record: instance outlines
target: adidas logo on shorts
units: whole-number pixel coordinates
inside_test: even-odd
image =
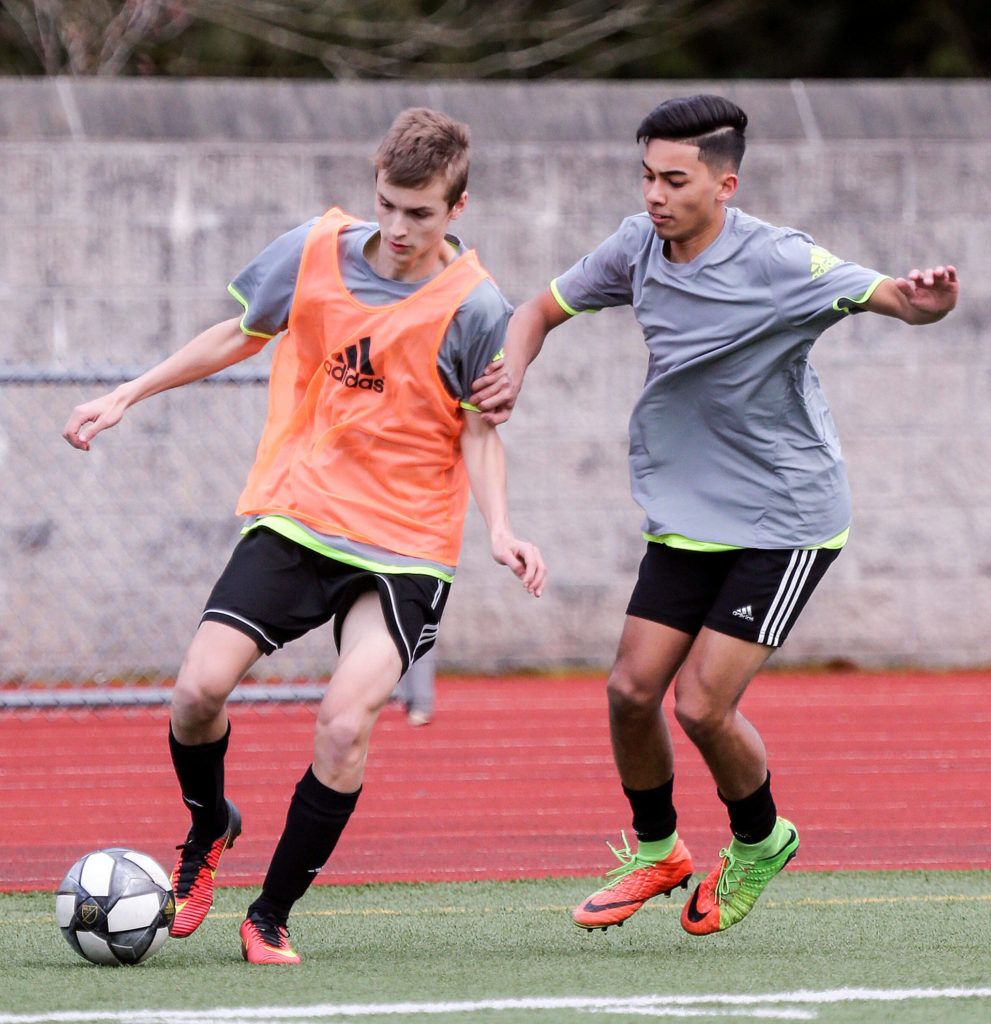
[[[738,617],[746,621],[750,622],[754,621],[753,613],[751,604],[735,609],[732,613],[733,617]]]

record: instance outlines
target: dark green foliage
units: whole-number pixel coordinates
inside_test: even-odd
[[[801,5],[784,0],[567,0],[558,3],[493,0],[483,4],[456,0],[296,0],[126,0],[0,0],[0,73],[442,79],[619,78],[813,78],[983,77],[991,74],[991,22],[985,0],[891,0],[859,5],[831,0]]]

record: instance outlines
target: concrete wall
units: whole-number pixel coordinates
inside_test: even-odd
[[[813,356],[844,441],[856,505],[852,539],[775,662],[850,662],[865,665],[983,666],[991,661],[991,478],[986,437],[991,426],[991,358],[983,330],[991,304],[991,84],[887,83],[384,84],[0,80],[0,289],[8,324],[1,357],[9,379],[57,370],[45,386],[9,385],[0,389],[0,679],[168,675],[174,671],[211,585],[237,535],[232,509],[265,414],[263,387],[197,386],[151,399],[84,455],[66,446],[58,434],[72,406],[108,386],[65,383],[57,373],[104,367],[143,368],[176,348],[203,326],[236,313],[225,284],[270,238],[334,203],[371,217],[370,154],[395,113],[409,104],[436,106],[472,124],[474,147],[469,209],[459,227],[514,302],[528,297],[641,207],[635,126],[660,99],[690,91],[723,91],[751,114],[750,144],[737,204],[757,216],[805,229],[832,252],[895,275],[930,262],[953,261],[964,279],[961,306],[945,323],[920,330],[866,315],[836,326],[821,339]],[[484,671],[608,665],[643,546],[626,476],[626,420],[644,371],[646,353],[628,309],[580,318],[552,335],[503,434],[508,451],[513,525],[543,547],[552,575],[545,597],[535,602],[488,556],[484,528],[472,509],[462,562],[439,644],[442,667]],[[262,675],[325,672],[334,661],[326,631],[266,660]]]

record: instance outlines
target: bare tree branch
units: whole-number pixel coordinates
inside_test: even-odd
[[[139,47],[173,37],[193,23],[193,15],[188,4],[171,0],[127,0],[122,4],[101,0],[0,0],[0,5],[17,24],[40,61],[46,74],[121,74]]]
[[[0,0],[0,43],[10,64],[28,63],[47,74],[114,75],[141,73],[326,75],[337,78],[650,77],[675,72],[704,73],[836,74],[838,49],[852,53],[850,34],[856,25],[858,39],[868,40],[890,27],[882,14],[827,0],[806,11],[783,0],[346,0]],[[986,74],[991,37],[986,18],[973,18],[987,0],[901,0],[902,15],[894,38],[905,48],[905,57],[892,56],[895,68],[943,68],[954,74]],[[861,74],[875,69],[877,53],[865,41],[847,63]],[[812,63],[803,71],[794,62],[803,58]]]

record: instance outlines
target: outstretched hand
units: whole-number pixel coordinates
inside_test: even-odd
[[[74,447],[87,452],[90,448],[90,441],[101,431],[117,424],[122,417],[126,406],[116,398],[114,392],[78,406],[72,412],[61,435]]]
[[[907,277],[894,279],[894,284],[912,307],[927,318],[934,320],[939,319],[955,307],[959,293],[959,282],[955,266],[938,266],[923,270],[913,269]]]
[[[541,554],[536,545],[511,537],[503,541],[492,539],[492,555],[497,562],[508,566],[521,581],[528,593],[536,597],[540,597],[546,581],[547,571]]]

